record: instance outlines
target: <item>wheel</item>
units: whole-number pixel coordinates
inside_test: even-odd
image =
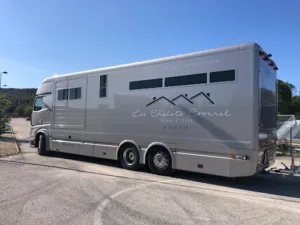
[[[39,155],[46,155],[46,141],[45,136],[41,134],[39,137],[38,150]]]
[[[258,173],[262,173],[263,169],[264,171],[264,166],[263,165],[259,163],[258,165],[257,163],[256,172]]]
[[[120,150],[119,157],[122,167],[126,169],[132,170],[136,170],[140,168],[139,157],[139,153],[137,148],[133,145],[126,145]]]
[[[168,175],[172,173],[172,161],[171,157],[169,153],[166,149],[162,148],[152,149],[151,151],[148,155],[148,165],[151,171],[156,174],[163,175]]]

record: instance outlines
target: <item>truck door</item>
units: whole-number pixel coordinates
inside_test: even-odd
[[[69,93],[69,97],[67,107],[67,115],[66,122],[71,129],[84,129],[85,127],[85,109],[86,97],[85,93],[86,93],[85,89],[86,85],[86,78],[76,78],[74,79],[69,79],[69,85],[68,83]]]
[[[62,138],[60,139],[65,139],[64,134],[64,133],[60,131],[67,128],[67,124],[66,119],[67,115],[66,111],[67,107],[68,95],[69,92],[68,87],[68,81],[66,80],[60,80],[55,82],[55,89],[54,104],[53,119],[53,130],[54,130],[58,131],[53,133],[53,137]]]
[[[35,98],[33,110],[32,115],[32,120],[31,122],[32,126],[39,125],[50,125],[51,121],[51,114],[52,108],[51,110],[52,104],[52,95],[50,94],[46,95],[42,95],[38,96]]]

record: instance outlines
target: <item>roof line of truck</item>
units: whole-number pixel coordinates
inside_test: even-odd
[[[98,73],[105,72],[113,70],[117,70],[127,68],[134,67],[143,66],[151,64],[161,63],[170,61],[174,61],[188,58],[192,58],[197,57],[223,53],[235,51],[245,49],[252,48],[258,50],[262,50],[258,44],[254,43],[248,43],[244,44],[241,44],[230,46],[211,49],[209,50],[199,51],[191,53],[183,54],[155,59],[132,63],[119,65],[115,66],[107,67],[96,69],[83,71],[59,75],[55,75],[51,77],[46,78],[42,83],[49,82],[49,79],[51,79],[54,77],[60,77],[76,75],[82,75],[94,73]]]

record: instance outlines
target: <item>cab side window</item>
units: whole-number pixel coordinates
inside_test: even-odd
[[[46,108],[43,100],[44,97],[38,97],[35,99],[34,110],[35,111],[39,111],[45,108]]]

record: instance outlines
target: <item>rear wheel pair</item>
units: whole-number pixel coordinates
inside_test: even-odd
[[[151,171],[156,174],[163,175],[167,175],[171,173],[172,171],[172,162],[171,157],[169,153],[166,149],[162,148],[154,148],[149,150],[150,151],[147,155],[147,163]],[[128,145],[126,146],[125,146],[120,150],[119,157],[122,167],[128,169],[132,170],[136,170],[140,168],[140,157],[139,152],[135,146],[133,145]]]

